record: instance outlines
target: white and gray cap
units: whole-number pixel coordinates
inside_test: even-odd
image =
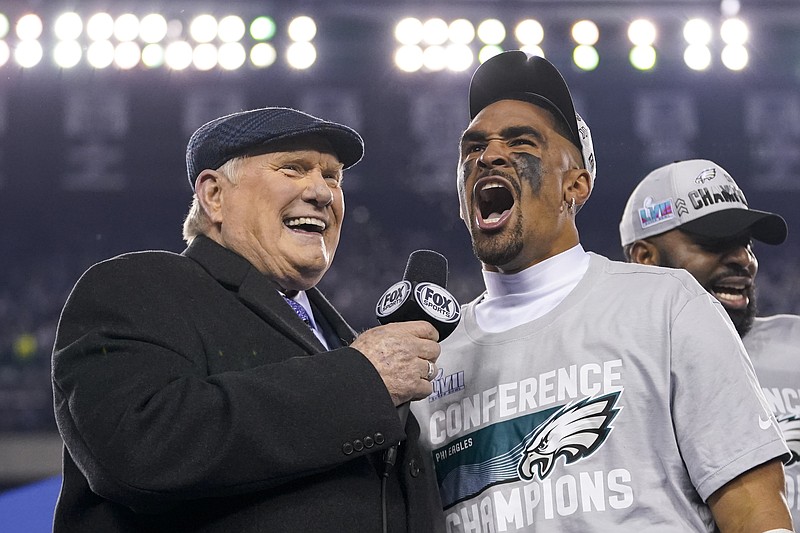
[[[695,234],[715,239],[731,237],[749,229],[753,238],[768,244],[781,244],[786,238],[788,230],[786,222],[780,215],[750,208],[744,194],[727,171],[713,161],[702,159],[675,162],[658,168],[649,173],[636,187],[627,202],[619,227],[622,247],[638,240],[661,234],[676,228]]]

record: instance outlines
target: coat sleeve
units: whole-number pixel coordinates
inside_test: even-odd
[[[52,371],[56,420],[68,452],[97,494],[140,511],[154,512],[177,501],[239,494],[275,488],[323,473],[366,465],[365,454],[378,452],[405,438],[397,413],[378,373],[359,351],[347,347],[311,356],[244,309],[235,315],[235,298],[222,295],[200,298],[202,286],[217,283],[198,269],[180,273],[169,261],[191,261],[184,258],[171,259],[156,267],[141,260],[119,258],[96,265],[80,279],[66,303],[57,332]],[[346,445],[369,437],[373,446],[359,450]],[[220,331],[218,338],[206,330]],[[197,319],[198,311],[208,318]]]

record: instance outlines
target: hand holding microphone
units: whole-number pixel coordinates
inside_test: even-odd
[[[402,281],[396,283],[387,289],[376,304],[376,316],[382,325],[364,332],[351,344],[371,361],[382,377],[395,405],[399,406],[411,400],[421,399],[431,394],[432,386],[430,382],[436,374],[435,363],[440,351],[437,341],[443,340],[455,329],[460,318],[460,306],[453,296],[444,288],[447,283],[448,270],[446,258],[437,252],[426,250],[417,250],[410,255]]]
[[[432,384],[426,378],[431,367],[439,356],[438,333],[432,325],[421,321],[413,321],[379,326],[366,331],[359,335],[351,345],[367,357],[381,376],[395,406],[430,395],[432,391]]]

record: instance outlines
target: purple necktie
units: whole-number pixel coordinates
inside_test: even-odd
[[[310,317],[305,309],[301,304],[296,301],[285,296],[283,296],[286,301],[298,316],[304,322],[311,328],[313,328]]]

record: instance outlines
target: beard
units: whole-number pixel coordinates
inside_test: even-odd
[[[751,285],[748,289],[747,293],[748,299],[748,306],[743,310],[736,310],[725,308],[735,327],[740,336],[743,337],[750,331],[754,322],[754,319],[757,314],[757,303],[755,290],[755,286]]]
[[[512,227],[507,228],[499,234],[487,235],[480,232],[475,226],[475,220],[471,221],[472,246],[474,255],[484,264],[500,267],[511,262],[523,251],[523,225],[522,216],[519,216]]]
[[[744,337],[751,329],[757,312],[757,300],[754,282],[746,289],[745,294],[748,300],[747,306],[743,309],[733,309],[726,306],[725,303],[717,299],[724,308],[740,337]],[[672,254],[664,248],[659,246],[659,251],[661,258],[660,266],[672,268],[684,268],[679,262],[675,260]],[[716,281],[732,274],[739,275],[748,275],[745,273],[737,273],[727,272],[705,282],[698,280],[702,287],[711,295],[715,296],[713,288],[716,283]]]

